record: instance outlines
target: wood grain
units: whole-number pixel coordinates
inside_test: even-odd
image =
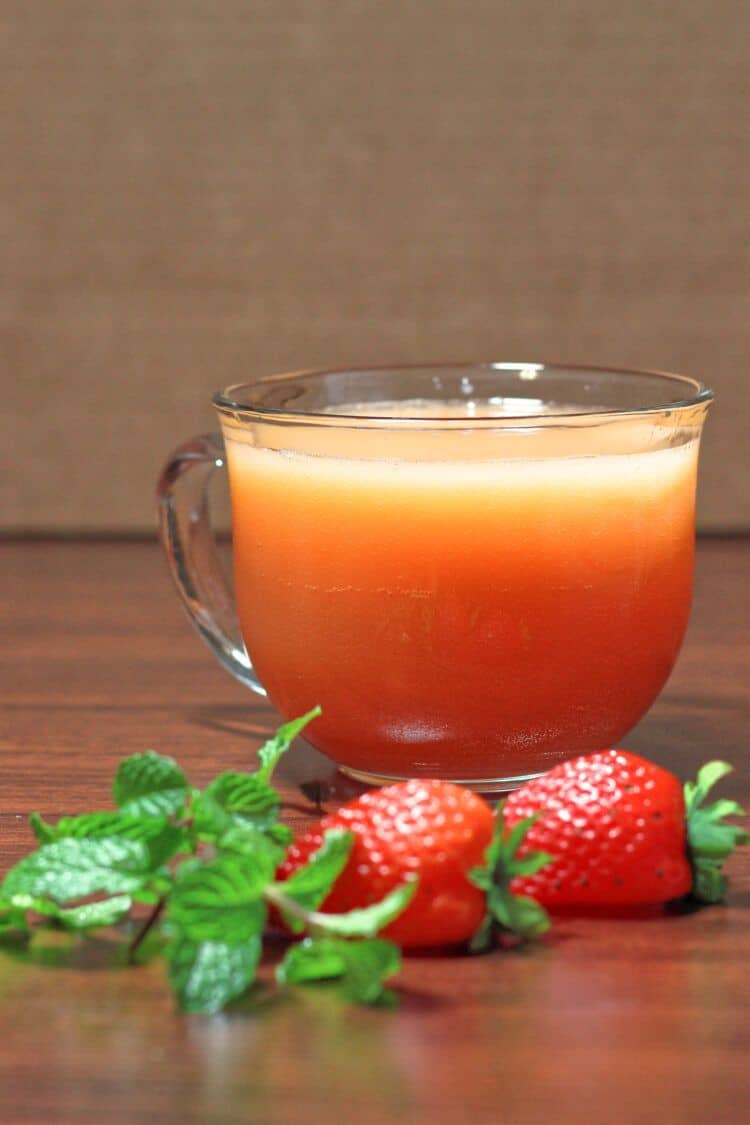
[[[691,914],[656,912],[629,919],[563,918],[549,940],[532,949],[480,958],[409,958],[401,977],[402,1003],[398,1012],[349,1009],[323,988],[278,998],[265,985],[222,1017],[188,1019],[176,1015],[159,966],[120,969],[114,943],[93,941],[66,952],[51,943],[31,960],[0,952],[0,1120],[4,1122],[253,1122],[284,1125],[356,1116],[363,1125],[402,1121],[443,1125],[467,1122],[673,1123],[681,1125],[746,1121],[750,1094],[750,985],[750,861],[741,855],[732,862],[729,905]],[[134,544],[36,544],[0,544],[2,652],[0,656],[0,865],[7,866],[31,844],[24,816],[36,807],[51,816],[107,805],[112,770],[121,755],[149,746],[177,755],[199,784],[221,767],[245,767],[276,718],[215,666],[182,617],[155,546]],[[710,756],[726,757],[740,767],[725,791],[750,796],[746,738],[750,716],[750,634],[746,593],[750,561],[750,540],[700,544],[694,616],[682,656],[667,690],[627,743],[685,775]],[[348,795],[324,758],[300,743],[281,768],[287,819],[301,825],[314,813],[298,785],[315,777],[335,782]]]

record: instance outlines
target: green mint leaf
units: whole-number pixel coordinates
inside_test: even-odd
[[[319,707],[303,716],[281,726],[272,738],[263,745],[258,752],[261,767],[254,773],[228,771],[221,774],[211,782],[204,792],[194,794],[191,813],[194,833],[201,839],[214,841],[234,824],[248,823],[266,830],[276,841],[285,845],[290,841],[291,835],[286,827],[278,824],[280,801],[279,793],[270,785],[270,779],[277,762],[303,728],[321,712]]]
[[[282,850],[282,858],[284,853],[293,840],[293,833],[289,827],[281,822],[277,822],[264,829],[264,835],[278,845]]]
[[[372,938],[406,909],[417,891],[418,879],[411,879],[393,890],[379,902],[363,908],[354,909],[345,913],[331,914],[317,912],[310,914],[316,935],[324,936],[355,937]],[[283,891],[285,883],[274,885]],[[286,917],[290,913],[282,908]]]
[[[38,843],[43,844],[50,842],[55,838],[55,831],[53,827],[45,822],[38,812],[33,812],[29,817],[28,823]]]
[[[20,861],[7,874],[0,890],[3,897],[13,902],[14,895],[27,895],[33,898],[48,898],[60,904],[97,893],[128,894],[138,890],[149,878],[153,869],[153,861],[148,846],[141,841],[117,837],[107,837],[99,840],[68,838],[57,840],[43,846]]]
[[[401,966],[401,958],[400,951],[394,943],[380,939],[347,943],[347,970],[342,982],[346,996],[353,1001],[364,1004],[378,1004],[384,997],[383,980],[399,971]]]
[[[121,806],[121,811],[135,816],[158,815],[162,814],[171,815],[176,815],[180,813],[190,792],[189,788],[181,789],[176,788],[156,791],[128,801]]]
[[[14,942],[29,936],[29,929],[23,909],[15,906],[10,902],[0,900],[0,942]]]
[[[687,823],[688,851],[693,872],[692,896],[701,902],[719,902],[726,893],[727,881],[721,870],[723,861],[730,856],[736,847],[750,842],[750,837],[742,827],[725,822],[725,816],[744,816],[743,808],[735,801],[721,799],[708,806],[703,803],[714,784],[733,770],[729,764],[721,761],[711,761],[700,769],[695,783],[687,782],[684,789]]]
[[[65,928],[75,930],[84,930],[94,928],[103,928],[116,925],[126,917],[131,909],[132,901],[128,895],[119,895],[105,900],[84,904],[79,906],[59,909],[56,916],[58,920]]]
[[[72,817],[62,817],[54,826],[46,825],[52,839],[71,837],[80,839],[89,838],[95,839],[113,835],[122,835],[130,839],[141,839],[154,834],[162,826],[168,822],[165,817],[159,817],[154,829],[154,819],[134,816],[117,811],[104,811],[84,814]]]
[[[57,913],[61,909],[58,904],[49,899],[41,898],[37,898],[32,895],[21,892],[17,892],[13,895],[12,904],[14,908],[24,911],[31,911],[44,916],[56,917]]]
[[[208,790],[195,796],[192,808],[193,832],[198,839],[211,841],[221,849],[225,847],[242,850],[242,839],[248,840],[252,848],[254,838],[260,832],[276,850],[277,866],[282,860],[286,849],[293,838],[290,829],[275,819],[278,814],[279,798],[273,789],[268,791],[274,795],[273,804],[268,806],[265,811],[250,815],[245,812],[228,811],[217,801],[212,793]]]
[[[103,811],[72,817],[63,817],[55,826],[45,825],[52,839],[72,838],[81,839],[99,839],[115,836],[126,839],[142,841],[149,849],[152,865],[155,868],[168,861],[184,844],[184,831],[172,825],[165,816],[135,816],[120,812]]]
[[[353,833],[338,829],[326,831],[322,845],[310,858],[307,864],[296,871],[283,884],[284,894],[295,901],[306,910],[315,910],[324,901],[347,862],[354,842]],[[285,919],[295,932],[301,932],[304,928],[304,922],[290,916]]]
[[[132,897],[134,901],[145,904],[150,905],[156,904],[162,896],[161,892],[151,886],[144,887],[132,892]]]
[[[215,841],[233,827],[263,830],[272,839],[282,843],[285,848],[291,837],[290,831],[276,820],[279,809],[279,798],[273,789],[268,791],[274,795],[273,804],[269,804],[265,810],[256,813],[229,811],[218,802],[212,793],[208,791],[198,794],[194,797],[192,808],[193,830],[199,839]]]
[[[284,985],[340,978],[346,971],[346,958],[343,951],[347,944],[345,940],[337,938],[308,938],[289,946],[283,960],[277,967],[275,975],[278,983]]]
[[[113,786],[114,801],[124,811],[135,816],[169,814],[177,812],[183,805],[189,793],[187,777],[173,759],[149,750],[124,759],[118,767]]]
[[[80,930],[112,926],[121,921],[128,913],[132,904],[130,896],[120,895],[107,899],[72,907],[62,907],[49,898],[40,898],[19,892],[13,896],[14,907],[21,911],[32,911],[62,925],[65,929]]]
[[[236,944],[248,941],[262,932],[267,918],[267,908],[261,896],[269,878],[267,867],[250,862],[245,856],[223,855],[210,862],[190,867],[187,873],[178,877],[168,901],[168,918],[180,935],[199,943],[208,941]]]
[[[262,780],[268,783],[278,761],[291,745],[294,740],[311,721],[322,713],[321,708],[317,706],[304,715],[281,726],[272,738],[259,749],[258,754],[261,766],[256,775]]]
[[[256,934],[239,945],[219,940],[196,941],[180,935],[171,942],[167,953],[169,964],[168,976],[181,1010],[194,1013],[212,1013],[220,1010],[243,993],[254,979],[261,952],[261,938]]]
[[[226,772],[217,776],[206,789],[201,799],[207,798],[232,818],[240,818],[261,827],[269,826],[276,821],[280,805],[279,793],[258,775],[236,772]]]
[[[341,980],[346,995],[351,999],[364,1004],[375,1004],[383,998],[383,980],[399,971],[401,963],[400,952],[393,943],[380,939],[352,941],[324,937],[320,938],[308,938],[290,947],[276,972],[277,981],[281,984],[292,984],[335,979]]]
[[[193,795],[191,813],[194,834],[200,839],[215,841],[221,834],[227,831],[233,825],[233,818],[208,793],[195,791]]]
[[[252,861],[253,865],[262,871],[267,881],[271,881],[285,854],[285,845],[276,842],[273,836],[266,831],[244,824],[234,823],[217,838],[216,845],[220,853],[231,853],[237,856],[243,856]]]

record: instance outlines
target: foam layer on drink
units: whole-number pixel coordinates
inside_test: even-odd
[[[641,493],[655,494],[683,484],[696,469],[698,442],[696,438],[671,447],[662,443],[635,453],[623,434],[594,430],[578,435],[578,455],[572,453],[570,437],[551,430],[520,439],[509,434],[377,434],[380,457],[370,447],[364,456],[357,456],[356,438],[337,431],[329,442],[317,434],[314,449],[281,449],[230,440],[227,449],[234,486],[249,485],[254,477],[276,477],[280,487],[284,478],[291,488],[363,490],[374,494],[418,491],[448,500],[460,491],[496,493],[498,502],[508,504],[511,493],[610,493],[613,498]],[[644,445],[650,435],[641,434]]]

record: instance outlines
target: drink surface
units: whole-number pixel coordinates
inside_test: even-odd
[[[663,686],[676,657],[688,618],[692,583],[694,503],[697,439],[670,445],[674,432],[637,420],[591,427],[572,438],[584,455],[570,455],[571,435],[554,427],[532,433],[408,431],[364,435],[350,428],[299,434],[296,427],[263,427],[273,438],[228,431],[237,605],[246,647],[270,698],[286,717],[320,704],[325,714],[314,724],[311,739],[340,763],[367,772],[392,776],[425,775],[469,779],[507,777],[537,772],[570,755],[610,745],[639,720]]]

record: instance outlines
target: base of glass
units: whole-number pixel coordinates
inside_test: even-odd
[[[527,782],[542,776],[542,771],[534,773],[509,777],[471,779],[455,778],[448,778],[442,779],[464,787],[480,794],[499,794],[512,792]],[[358,782],[371,786],[380,787],[408,780],[408,776],[384,775],[357,770],[349,767],[338,765],[339,771],[346,776]]]

